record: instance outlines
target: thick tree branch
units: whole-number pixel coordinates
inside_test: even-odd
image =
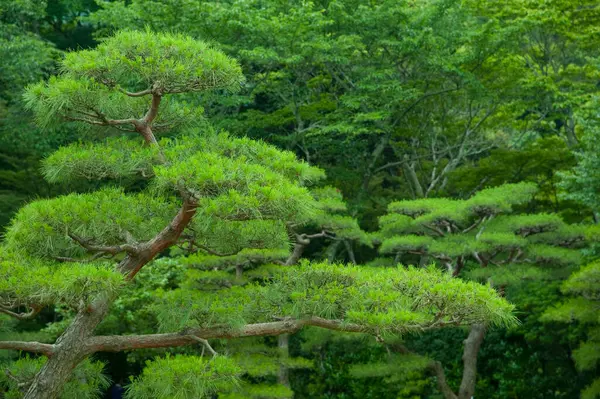
[[[228,328],[215,328],[188,330],[183,333],[175,333],[140,335],[110,336],[96,336],[88,339],[86,351],[90,354],[101,351],[114,352],[137,349],[185,346],[199,342],[198,339],[235,338],[257,336],[277,335],[296,332],[306,326],[313,326],[333,330],[351,332],[365,332],[364,327],[354,324],[350,324],[335,320],[329,320],[317,317],[312,317],[307,319],[295,320],[287,320],[264,323],[249,324],[238,330],[232,330]]]
[[[477,374],[477,360],[479,349],[484,339],[486,327],[482,324],[473,324],[467,338],[464,342],[463,361],[463,374],[458,396],[459,399],[471,399],[474,393]]]
[[[142,120],[144,124],[151,125],[154,120],[158,114],[159,108],[162,98],[161,94],[153,93],[152,96],[152,100],[151,105],[149,109],[145,115]]]
[[[127,257],[120,262],[119,269],[122,273],[127,275],[128,279],[132,279],[142,267],[150,261],[158,254],[176,243],[179,238],[194,216],[198,205],[196,200],[191,197],[187,197],[177,214],[169,224],[163,230],[150,240],[136,246],[137,250],[135,253],[129,253]]]
[[[46,344],[38,342],[14,341],[0,341],[0,349],[17,350],[29,352],[42,354],[49,357],[54,353],[54,345],[50,344]]]
[[[435,373],[437,381],[438,388],[442,393],[445,399],[457,399],[457,397],[448,384],[446,378],[445,373],[441,364],[439,361],[433,361],[427,366]]]

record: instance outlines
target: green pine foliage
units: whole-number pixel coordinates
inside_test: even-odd
[[[191,92],[215,89],[238,90],[244,79],[238,64],[219,51],[210,48],[207,44],[182,35],[168,34],[158,34],[151,32],[122,31],[101,44],[95,49],[69,53],[61,63],[62,75],[28,88],[25,98],[27,104],[34,114],[39,125],[47,126],[58,121],[57,116],[79,123],[108,124],[107,120],[118,120],[143,116],[146,111],[147,99],[143,96],[124,96],[123,92],[137,93],[150,90],[164,94]],[[180,125],[195,114],[185,106],[166,106],[157,123],[158,128],[171,128]]]
[[[0,248],[0,333],[13,339],[63,342],[77,322],[97,314],[94,304],[106,299],[107,312],[88,334],[193,334],[203,330],[229,338],[252,328],[249,324],[318,325],[376,337],[369,349],[391,351],[394,337],[420,334],[439,327],[481,324],[503,328],[516,326],[514,307],[491,288],[565,276],[594,252],[587,249],[598,229],[564,223],[563,216],[584,220],[588,208],[566,209],[574,201],[596,210],[594,152],[598,72],[597,5],[561,0],[545,2],[513,0],[500,4],[478,1],[354,1],[288,3],[258,0],[211,2],[134,0],[123,2],[0,0],[0,53],[5,61],[0,68],[0,142],[45,153],[62,143],[69,143],[43,160],[43,177],[70,192],[35,189],[13,195],[16,180],[37,181],[15,161],[20,155],[0,156],[0,175],[11,183],[0,182],[0,198],[8,215],[33,193],[40,193],[13,217]],[[338,391],[325,384],[287,384],[287,371],[325,367],[328,355],[321,353],[312,361],[288,354],[287,343],[261,338],[211,340],[219,355],[209,360],[207,343],[172,350],[180,355],[164,356],[165,350],[142,349],[126,355],[134,370],[153,357],[129,388],[128,397],[206,397],[289,398],[302,391],[348,397],[427,396],[434,382],[423,371],[433,365],[426,357],[392,355],[350,359],[351,384],[332,371],[329,378],[344,388]],[[553,316],[596,326],[595,295],[575,276],[564,287],[572,313]],[[74,373],[61,397],[94,397],[105,385],[98,363],[69,364]],[[26,359],[11,350],[6,368],[31,383],[53,357]],[[77,50],[62,55],[41,38],[91,27],[97,23],[97,44],[62,35]],[[574,357],[582,372],[596,367],[597,332],[594,326]],[[0,373],[6,395],[21,397],[24,384]],[[4,322],[9,315],[26,318],[41,310],[35,321]],[[397,199],[379,219],[379,231],[369,234],[390,198]],[[23,123],[30,111],[43,131]],[[453,389],[457,379],[456,366],[447,375]],[[298,262],[301,254],[327,262]],[[386,257],[362,266],[377,251]],[[456,279],[462,274],[490,285]],[[133,259],[139,262],[128,274],[124,266]],[[384,385],[407,384],[390,393]],[[366,380],[378,386],[371,393],[364,385]],[[595,395],[596,381],[583,395]],[[575,163],[572,172],[555,173]],[[539,391],[560,395],[558,388]],[[248,137],[264,139],[287,150]],[[23,100],[19,90],[29,84]]]
[[[149,398],[166,399],[192,399],[211,398],[217,393],[230,391],[236,387],[241,369],[230,359],[218,356],[209,360],[194,356],[185,356],[181,355],[171,356],[162,357],[148,362],[141,376],[133,380],[127,391],[126,397],[133,399]]]
[[[557,214],[515,214],[518,206],[522,206],[531,200],[537,188],[529,183],[518,183],[482,190],[467,200],[436,199],[406,200],[391,203],[388,208],[389,213],[380,218],[381,228],[376,237],[381,243],[378,251],[382,254],[395,256],[396,261],[416,256],[423,258],[430,256],[457,276],[468,263],[490,268],[478,270],[470,266],[466,269],[471,277],[480,279],[485,278],[495,282],[518,281],[517,275],[527,279],[545,274],[552,275],[552,269],[563,269],[579,265],[583,258],[579,249],[588,242],[590,228],[583,225],[567,225]],[[544,268],[536,273],[529,265],[534,265]],[[497,272],[498,281],[492,276]]]
[[[64,386],[60,395],[61,399],[74,399],[78,398],[87,399],[98,399],[102,397],[104,391],[111,383],[102,372],[105,366],[102,362],[85,360],[73,371],[73,374],[69,380]],[[23,397],[23,390],[29,385],[27,384],[46,362],[46,358],[41,357],[37,358],[24,357],[11,363],[0,376],[0,385],[7,389],[5,395],[6,399],[19,399]]]

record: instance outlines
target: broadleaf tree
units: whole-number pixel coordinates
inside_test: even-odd
[[[305,326],[381,335],[414,332],[451,325],[491,324],[504,326],[514,323],[513,306],[484,285],[457,280],[431,269],[387,269],[312,263],[283,269],[265,285],[248,285],[208,294],[188,288],[167,292],[156,307],[158,326],[156,333],[141,335],[94,335],[97,328],[108,315],[113,303],[144,267],[173,248],[181,245],[213,251],[212,246],[238,245],[237,250],[268,248],[283,237],[260,225],[265,223],[283,227],[282,221],[309,222],[318,208],[306,185],[322,176],[324,172],[264,143],[212,131],[202,119],[200,109],[186,105],[184,96],[213,89],[223,93],[238,90],[244,79],[237,62],[204,43],[183,35],[155,33],[148,31],[122,31],[103,41],[96,49],[68,53],[61,64],[62,74],[28,88],[24,98],[43,128],[58,123],[74,123],[89,140],[63,147],[46,159],[43,170],[49,181],[95,181],[86,191],[31,202],[19,211],[8,228],[0,253],[0,309],[3,315],[21,320],[35,317],[45,306],[55,305],[72,312],[54,343],[31,341],[0,341],[0,348],[36,353],[44,358],[23,360],[12,368],[10,376],[13,396],[26,398],[95,397],[105,382],[99,374],[102,366],[85,360],[96,352],[116,352],[135,349],[201,345],[208,356],[161,357],[151,362],[130,387],[128,397],[170,397],[201,398],[234,390],[240,370],[231,360],[217,355],[207,339],[273,335],[295,332]],[[259,232],[263,239],[255,241],[245,233]]]
[[[600,298],[600,266],[597,261],[582,268],[567,279],[563,284],[563,291],[570,296],[567,300],[546,312],[543,317],[546,321],[571,322],[578,322],[589,327],[587,340],[581,343],[579,347],[573,351],[572,355],[579,370],[584,371],[596,369],[600,361],[600,331],[598,313]],[[593,399],[600,396],[600,378],[595,378],[591,384],[582,391],[581,399]]]

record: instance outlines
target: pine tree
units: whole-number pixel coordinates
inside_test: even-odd
[[[399,334],[451,325],[485,323],[499,326],[514,323],[513,307],[488,287],[455,279],[434,270],[365,268],[321,263],[284,268],[265,285],[234,286],[211,293],[186,286],[164,293],[153,307],[158,324],[156,333],[141,335],[95,335],[95,331],[107,316],[113,303],[153,260],[174,248],[203,249],[207,254],[246,251],[283,248],[286,231],[285,221],[311,221],[319,209],[305,185],[323,176],[323,172],[297,160],[292,153],[282,152],[266,144],[211,131],[201,118],[200,110],[187,105],[185,96],[210,90],[229,91],[238,89],[243,79],[238,63],[204,43],[181,35],[123,31],[102,42],[96,49],[69,53],[62,62],[62,74],[28,88],[25,97],[41,127],[66,122],[80,127],[83,141],[58,150],[44,161],[44,174],[50,182],[92,181],[87,190],[32,202],[18,211],[7,232],[0,254],[0,310],[4,315],[25,320],[52,304],[72,313],[54,344],[31,341],[0,341],[0,348],[36,353],[44,357],[18,360],[10,370],[11,396],[30,399],[95,397],[106,381],[100,376],[101,365],[85,360],[96,352],[201,345],[206,356],[168,356],[152,360],[130,387],[129,398],[201,398],[233,390],[242,371],[231,359],[216,355],[208,339],[288,334],[308,326],[376,335]]]
[[[388,207],[388,213],[380,218],[380,229],[376,239],[380,242],[379,253],[394,256],[394,263],[424,263],[433,261],[445,269],[448,275],[455,277],[460,276],[486,281],[502,293],[506,284],[514,284],[525,279],[541,279],[565,276],[583,260],[580,250],[588,240],[590,228],[580,225],[568,225],[556,214],[516,214],[515,208],[530,201],[538,188],[532,183],[518,183],[485,189],[466,200],[436,198],[391,202]],[[463,356],[463,376],[458,394],[454,393],[444,381],[443,370],[437,361],[425,364],[438,376],[439,388],[447,399],[469,399],[474,393],[477,368],[477,354],[485,335],[486,325],[476,324],[471,327],[469,335],[465,342]]]

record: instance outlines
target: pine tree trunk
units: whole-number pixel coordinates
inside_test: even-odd
[[[278,381],[279,383],[289,387],[289,371],[288,367],[285,363],[289,355],[289,334],[283,334],[278,336],[278,346],[280,358],[281,361],[278,376]]]
[[[71,376],[74,368],[89,355],[86,345],[86,340],[93,335],[95,329],[108,312],[114,298],[103,297],[94,301],[92,305],[79,311],[73,321],[62,335],[56,341],[54,353],[48,359],[46,363],[37,374],[25,395],[23,399],[55,399],[59,397],[65,384]]]
[[[48,359],[46,363],[34,378],[23,399],[57,399],[61,393],[64,386],[72,374],[72,370],[92,352],[88,347],[88,339],[92,337],[96,328],[105,317],[118,293],[101,296],[93,300],[91,304],[79,310],[74,319],[65,331],[55,342],[53,354]],[[158,234],[153,239],[138,245],[135,255],[129,254],[119,263],[117,270],[121,271],[127,279],[132,279],[141,268],[155,257],[160,252],[175,243],[196,212],[197,202],[186,200],[174,219]]]
[[[464,340],[463,361],[463,374],[461,384],[459,390],[458,399],[471,399],[474,395],[477,372],[477,360],[479,349],[483,341],[485,334],[485,326],[482,324],[474,324],[471,327],[468,337]]]

